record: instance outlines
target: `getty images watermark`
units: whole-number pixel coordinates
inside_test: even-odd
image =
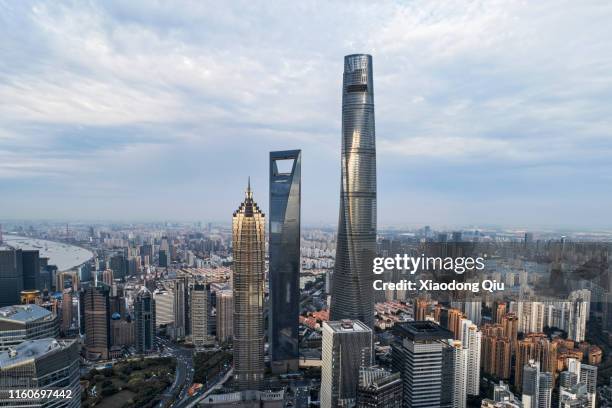
[[[481,271],[485,269],[486,254],[482,257],[430,257],[423,254],[419,257],[398,254],[394,257],[376,257],[373,261],[373,274],[380,275],[386,271],[399,270],[410,273],[412,275],[419,271],[430,271],[453,272],[460,275],[468,271]],[[459,282],[455,280],[448,282],[436,282],[430,279],[424,279],[413,281],[403,279],[398,282],[385,282],[381,280],[374,280],[373,286],[375,290],[441,291],[470,291],[476,293],[482,290],[490,292],[503,291],[505,287],[504,283],[493,280],[484,280],[480,282]]]

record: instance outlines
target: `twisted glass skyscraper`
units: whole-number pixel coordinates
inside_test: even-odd
[[[356,54],[346,56],[344,62],[342,116],[341,186],[339,219],[335,265],[332,285],[331,312],[331,320],[350,319],[360,320],[372,329],[373,325],[374,304],[372,262],[376,249],[376,162],[372,59],[370,55]]]

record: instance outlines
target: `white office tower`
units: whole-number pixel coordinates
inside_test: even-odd
[[[320,397],[322,408],[351,407],[355,402],[359,378],[359,371],[360,367],[372,365],[372,330],[359,320],[347,320],[323,322],[322,355],[321,388]]]
[[[568,358],[567,361],[568,370],[567,371],[576,375],[578,383],[580,381],[581,365],[581,361],[575,358]]]
[[[585,384],[591,408],[596,408],[596,399],[597,371],[597,367],[590,365],[582,364],[580,370],[579,383]]]
[[[174,295],[173,291],[163,291],[157,290],[153,293],[153,297],[155,301],[156,319],[156,323],[157,327],[164,326],[170,324],[174,322]]]
[[[194,346],[198,347],[211,346],[214,342],[208,334],[209,296],[209,292],[203,284],[195,284],[191,291],[191,308],[192,342]]]
[[[482,332],[480,332],[475,324],[468,325],[467,334],[463,341],[468,354],[467,369],[467,394],[476,396],[480,394],[480,366],[481,358],[482,336]]]
[[[540,372],[539,375],[538,403],[538,408],[551,408],[552,400],[553,378],[551,373],[547,372]]]
[[[539,362],[535,362],[534,360],[529,360],[529,363],[523,367],[522,390],[523,390],[522,399],[523,408],[538,408],[539,380],[540,379]]]
[[[573,291],[570,295],[569,311],[568,316],[568,338],[569,338],[577,342],[581,342],[585,340],[586,329],[586,325],[588,318],[590,302],[590,291],[586,290]]]
[[[519,301],[518,305],[519,331],[525,333],[539,333],[543,331],[544,325],[544,320],[546,309],[544,303],[532,301]]]
[[[452,385],[450,396],[450,407],[455,408],[465,408],[467,401],[467,385],[468,363],[468,349],[463,347],[461,341],[457,340],[448,340],[449,347],[445,348],[444,353],[444,359],[448,368],[443,376],[445,382]]]

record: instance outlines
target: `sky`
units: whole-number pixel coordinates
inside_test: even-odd
[[[337,223],[340,185],[341,87],[344,54],[368,53],[373,56],[377,149],[378,217],[380,226],[479,226],[612,228],[612,24],[612,3],[603,1],[459,1],[351,2],[59,1],[0,1],[0,219],[115,220],[183,220],[227,222],[242,199],[250,175],[256,201],[268,211],[268,151],[302,148],[302,223]]]

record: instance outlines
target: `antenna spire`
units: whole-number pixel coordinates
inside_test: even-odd
[[[250,179],[250,175],[248,178],[248,182],[246,194],[247,198],[252,198],[251,184]]]

